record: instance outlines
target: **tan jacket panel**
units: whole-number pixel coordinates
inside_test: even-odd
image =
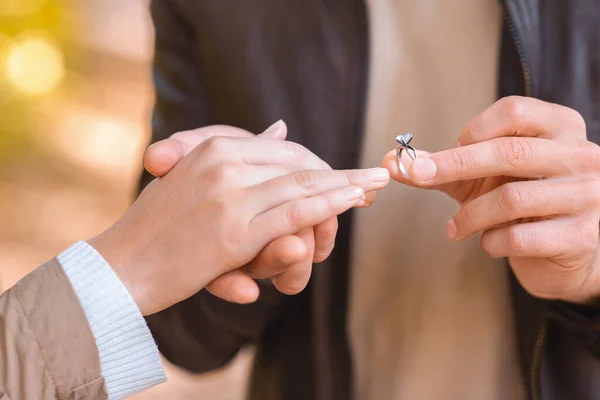
[[[105,383],[101,373],[98,351],[90,328],[83,310],[67,278],[56,259],[48,262],[24,278],[0,297],[0,400],[91,399],[107,399]]]

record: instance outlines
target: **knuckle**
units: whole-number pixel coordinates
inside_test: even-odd
[[[513,225],[508,228],[506,234],[506,238],[507,244],[509,249],[518,253],[523,251],[526,247],[525,239],[522,233],[518,227],[518,225]]]
[[[286,151],[289,153],[291,158],[295,160],[299,163],[302,163],[306,161],[308,153],[308,150],[303,146],[297,143],[293,142],[286,141],[281,143],[285,146]]]
[[[297,202],[292,202],[287,208],[285,214],[285,221],[287,225],[293,228],[298,228],[302,225],[303,215],[302,210],[300,206]]]
[[[311,171],[307,170],[302,170],[294,173],[294,180],[297,185],[302,188],[307,192],[313,192],[316,187],[317,183],[314,175]]]
[[[527,116],[529,107],[526,104],[526,99],[522,97],[518,96],[509,96],[503,98],[499,100],[498,105],[503,113],[507,116],[514,121],[519,121]]]
[[[475,143],[481,141],[485,136],[485,130],[481,123],[481,119],[477,117],[469,122],[465,128],[461,132],[459,136],[459,143]]]
[[[470,169],[472,162],[466,152],[465,152],[460,148],[451,152],[452,161],[455,171],[460,172],[467,171]]]
[[[501,208],[507,211],[511,216],[518,212],[522,206],[525,202],[525,197],[524,193],[522,189],[512,185],[507,184],[503,186],[500,190],[500,203]]]
[[[212,155],[217,155],[225,153],[230,145],[230,139],[226,137],[220,136],[212,136],[204,141],[202,144],[203,150]]]
[[[504,138],[499,141],[500,145],[500,153],[511,167],[516,168],[521,167],[528,163],[531,157],[532,151],[530,142],[524,138],[516,137],[512,137],[508,138]]]
[[[579,150],[575,156],[576,157],[582,156],[583,159],[588,160],[590,165],[596,166],[600,166],[600,146],[593,142],[589,141],[583,141],[580,146],[576,149]]]

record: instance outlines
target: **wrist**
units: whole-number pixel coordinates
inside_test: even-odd
[[[89,240],[88,244],[92,246],[103,257],[125,287],[144,316],[149,315],[152,308],[149,293],[150,285],[144,282],[140,261],[135,256],[136,252],[133,243],[126,236],[118,224],[116,224],[104,232]]]

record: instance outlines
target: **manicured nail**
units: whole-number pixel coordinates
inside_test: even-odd
[[[436,176],[437,171],[437,167],[435,163],[432,159],[428,158],[417,158],[413,163],[413,172],[416,177],[420,180],[424,182],[428,181],[432,179]]]
[[[284,122],[280,119],[264,131],[261,135],[271,137],[275,137],[279,136],[285,127],[286,126]]]
[[[384,168],[373,168],[366,171],[366,178],[374,182],[384,182],[389,180],[390,175],[388,170]]]
[[[363,198],[364,196],[364,190],[360,187],[351,187],[347,189],[346,189],[344,193],[345,197],[348,201],[356,201]]]
[[[453,219],[451,219],[447,222],[446,227],[446,233],[449,238],[453,240],[455,240],[457,236],[457,228]]]

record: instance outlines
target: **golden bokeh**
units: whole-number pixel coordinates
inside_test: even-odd
[[[65,67],[62,53],[54,43],[46,37],[36,34],[29,33],[23,35],[12,42],[5,58],[5,73],[10,83],[22,93],[30,95],[39,95],[48,93],[57,87],[65,73]]]
[[[142,166],[142,155],[149,138],[153,93],[151,79],[153,31],[148,10],[149,0],[0,0],[0,294],[37,266],[78,240],[89,239],[115,222],[127,209],[133,200]],[[192,376],[167,364],[168,382],[149,391],[135,396],[135,400],[180,399],[208,398],[234,400],[243,399],[252,355],[245,350],[229,368],[201,376]]]

